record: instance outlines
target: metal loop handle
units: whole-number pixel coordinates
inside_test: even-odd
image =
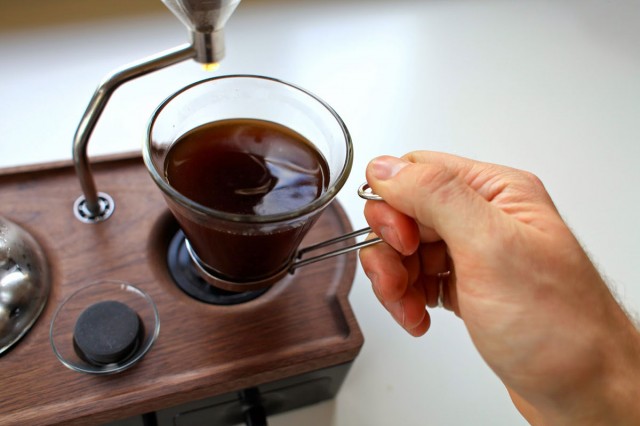
[[[297,256],[298,260],[294,261],[290,267],[289,272],[293,273],[293,271],[299,267],[303,266],[363,248],[382,242],[383,240],[379,237],[372,238],[343,248],[338,249],[319,255],[305,259],[300,259],[306,254],[313,251],[330,246],[343,241],[362,235],[367,234],[373,231],[368,227],[316,244],[299,250]],[[375,201],[383,201],[382,197],[374,193],[367,182],[358,187],[358,195],[363,199]]]
[[[298,259],[291,264],[289,271],[291,274],[296,269],[303,266],[353,251],[376,244],[383,241],[382,239],[378,237],[367,240],[342,248],[338,249],[312,257],[305,259],[301,259],[301,257],[310,252],[336,244],[354,237],[366,234],[371,232],[371,228],[367,227],[314,245],[303,248],[298,251],[297,258]]]
[[[358,195],[362,198],[366,200],[377,201],[383,201],[382,197],[374,193],[373,191],[367,182],[366,182],[359,186],[358,191]]]

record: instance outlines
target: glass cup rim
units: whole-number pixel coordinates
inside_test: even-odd
[[[331,106],[319,97],[297,85],[272,77],[249,74],[234,74],[206,78],[187,85],[166,98],[154,111],[148,124],[143,155],[144,162],[153,179],[163,192],[182,205],[201,214],[223,220],[236,222],[251,223],[273,223],[302,217],[320,209],[330,202],[342,188],[350,173],[353,161],[353,147],[351,137],[345,124],[341,118]],[[263,80],[284,85],[302,93],[316,101],[329,112],[338,124],[342,132],[346,146],[346,156],[344,164],[335,181],[323,194],[305,206],[288,212],[261,216],[248,214],[236,214],[210,208],[196,202],[181,194],[165,181],[162,173],[157,170],[151,158],[151,137],[152,129],[159,115],[170,102],[183,93],[197,86],[227,79],[242,79]]]

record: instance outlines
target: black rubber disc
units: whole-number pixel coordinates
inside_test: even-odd
[[[121,362],[127,359],[136,349],[143,333],[143,326],[136,312],[123,303],[115,301],[104,301],[93,304],[81,313],[75,325],[73,338],[76,351],[80,357],[93,364],[104,365]]]

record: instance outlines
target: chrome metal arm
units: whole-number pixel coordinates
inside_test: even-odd
[[[128,65],[109,74],[100,84],[93,96],[81,120],[74,136],[73,151],[74,164],[84,196],[77,200],[74,209],[77,217],[86,222],[97,222],[107,219],[113,210],[113,202],[108,196],[104,197],[111,203],[102,200],[97,191],[88,160],[87,149],[90,136],[98,120],[113,92],[121,85],[126,82],[157,70],[195,57],[196,52],[192,44],[186,44],[159,53]]]

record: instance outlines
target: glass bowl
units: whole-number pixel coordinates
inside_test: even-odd
[[[160,322],[157,307],[151,298],[144,292],[138,288],[125,282],[113,280],[101,280],[93,283],[71,294],[57,309],[51,322],[50,333],[50,341],[54,353],[60,362],[67,367],[75,371],[92,374],[111,374],[123,371],[131,367],[141,360],[151,347],[159,334]],[[84,312],[91,306],[103,301],[113,301],[121,303],[133,310],[139,318],[142,331],[138,344],[128,356],[120,361],[107,364],[98,364],[89,362],[77,352],[74,342],[74,330],[79,317]]]

